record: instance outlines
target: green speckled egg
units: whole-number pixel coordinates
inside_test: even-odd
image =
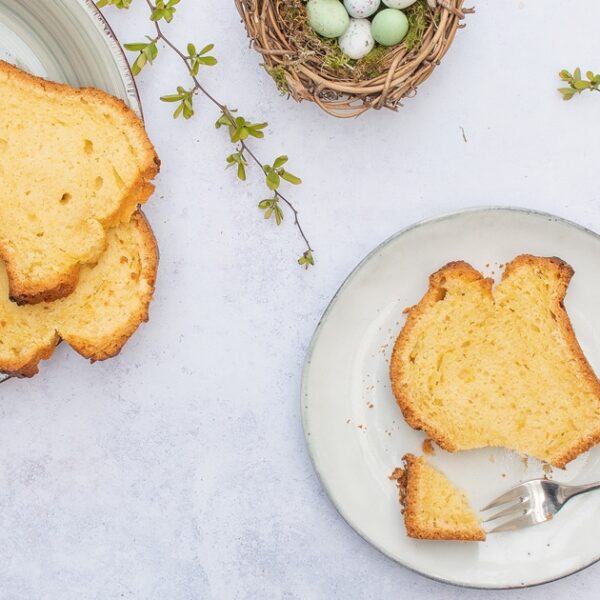
[[[338,0],[309,0],[307,7],[307,11],[309,24],[314,31],[324,37],[329,38],[336,38],[342,35],[347,29],[350,22],[350,18],[343,4]]]
[[[399,10],[388,8],[378,13],[372,21],[372,33],[375,41],[384,46],[393,46],[400,43],[407,34],[409,26],[408,20],[404,13]]]

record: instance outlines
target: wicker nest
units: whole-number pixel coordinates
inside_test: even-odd
[[[463,8],[463,0],[419,0],[406,10],[410,25],[409,31],[403,43],[391,48],[377,47],[363,59],[352,61],[341,52],[336,41],[327,40],[315,34],[307,23],[305,0],[235,0],[254,47],[264,57],[264,66],[274,79],[280,91],[291,96],[298,101],[307,100],[313,101],[329,114],[338,117],[355,117],[372,108],[397,110],[403,98],[414,95],[418,86],[429,77],[449,48],[458,29],[463,27],[461,21],[472,9]]]

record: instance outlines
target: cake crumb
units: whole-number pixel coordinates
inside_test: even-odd
[[[347,419],[346,422],[346,424],[349,424],[351,421],[351,419]]]
[[[389,479],[393,481],[397,481],[402,477],[403,473],[403,469],[397,466],[389,477]]]
[[[506,477],[506,473],[502,473],[501,475],[504,479]]]
[[[423,441],[422,446],[422,450],[424,454],[429,455],[435,455],[435,450],[432,444],[432,440],[429,438],[427,438]]]

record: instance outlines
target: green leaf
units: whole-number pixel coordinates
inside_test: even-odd
[[[196,55],[196,49],[193,43],[188,43],[187,48],[188,55],[190,58]]]
[[[566,100],[571,100],[576,92],[577,91],[572,88],[559,88],[559,92],[563,95],[563,99]]]
[[[215,125],[216,128],[219,129],[224,126],[228,127],[232,126],[231,120],[230,119],[227,115],[223,114],[222,114],[216,122]]]
[[[591,83],[587,81],[583,80],[579,80],[574,83],[575,90],[576,89],[580,91],[591,87]]]
[[[274,214],[276,222],[278,226],[282,223],[284,216],[279,204],[275,204],[277,205],[274,205]]]
[[[264,137],[264,133],[260,131],[254,130],[256,129],[249,128],[248,130],[247,128],[248,134],[255,138],[259,139],[263,139]]]
[[[280,185],[280,176],[276,171],[272,170],[266,174],[266,184],[269,189],[274,190],[278,189]]]
[[[125,43],[123,47],[129,51],[133,51],[138,52],[144,50],[147,46],[148,44],[144,42],[140,42],[142,43]]]
[[[132,65],[132,72],[134,76],[135,76],[139,75],[141,71],[146,64],[147,63],[147,59],[145,55],[144,54],[140,54],[136,59]]]
[[[271,199],[266,199],[259,202],[258,207],[263,210],[270,207],[272,204],[273,200]]]
[[[281,167],[289,161],[288,157],[284,155],[280,156],[275,160],[273,165],[275,169],[277,169]]]
[[[569,71],[565,70],[562,70],[559,74],[560,78],[565,81],[568,81],[572,79],[572,75]]]
[[[198,54],[200,56],[205,54],[208,52],[209,52],[214,49],[215,45],[211,43],[211,44],[206,45]]]
[[[177,102],[181,100],[182,99],[181,94],[174,94],[172,95],[168,95],[162,96],[161,95],[160,100],[164,102]]]
[[[576,82],[580,80],[581,80],[581,70],[578,66],[574,71],[573,76],[573,80]]]
[[[208,56],[204,57],[200,57],[195,60],[196,63],[199,64],[207,66],[213,66],[217,64],[218,64],[218,62],[216,58],[211,56]]]
[[[245,164],[240,162],[238,165],[237,175],[238,177],[241,181],[245,181],[246,179],[246,173]]]
[[[264,133],[261,131],[268,126],[268,123],[260,123],[256,124],[252,123],[246,123],[249,131],[249,134],[256,138],[260,139],[264,138]]]
[[[281,177],[286,181],[294,185],[300,185],[302,182],[302,180],[296,176],[282,169],[280,172]]]

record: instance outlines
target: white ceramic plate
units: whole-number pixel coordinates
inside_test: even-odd
[[[141,105],[134,81],[126,59],[116,38],[92,0],[0,0],[0,58],[36,75],[56,81],[65,82],[78,87],[89,86],[100,88],[124,100],[137,114],[142,115]],[[0,373],[0,383],[7,378]]]
[[[388,363],[393,343],[404,321],[403,309],[416,303],[426,291],[428,275],[452,260],[465,260],[489,275],[499,275],[498,267],[521,253],[560,257],[571,264],[576,272],[565,303],[583,350],[598,374],[600,363],[600,237],[587,229],[549,215],[514,209],[491,208],[465,212],[424,222],[401,232],[373,251],[353,272],[332,301],[316,331],[307,358],[303,380],[302,405],[305,434],[316,471],[335,506],[350,525],[371,544],[406,567],[433,578],[460,585],[490,588],[519,587],[539,584],[571,574],[600,559],[600,492],[573,499],[554,520],[539,526],[515,532],[492,534],[485,543],[418,541],[406,537],[395,484],[387,479],[407,451],[422,455],[423,433],[409,429],[396,405],[388,381]],[[450,455],[438,449],[430,461],[466,491],[474,507],[481,507],[494,497],[523,480],[543,476],[541,464],[502,449],[485,449]],[[565,471],[554,470],[552,478],[566,482],[600,481],[600,448],[596,448],[571,463]]]

